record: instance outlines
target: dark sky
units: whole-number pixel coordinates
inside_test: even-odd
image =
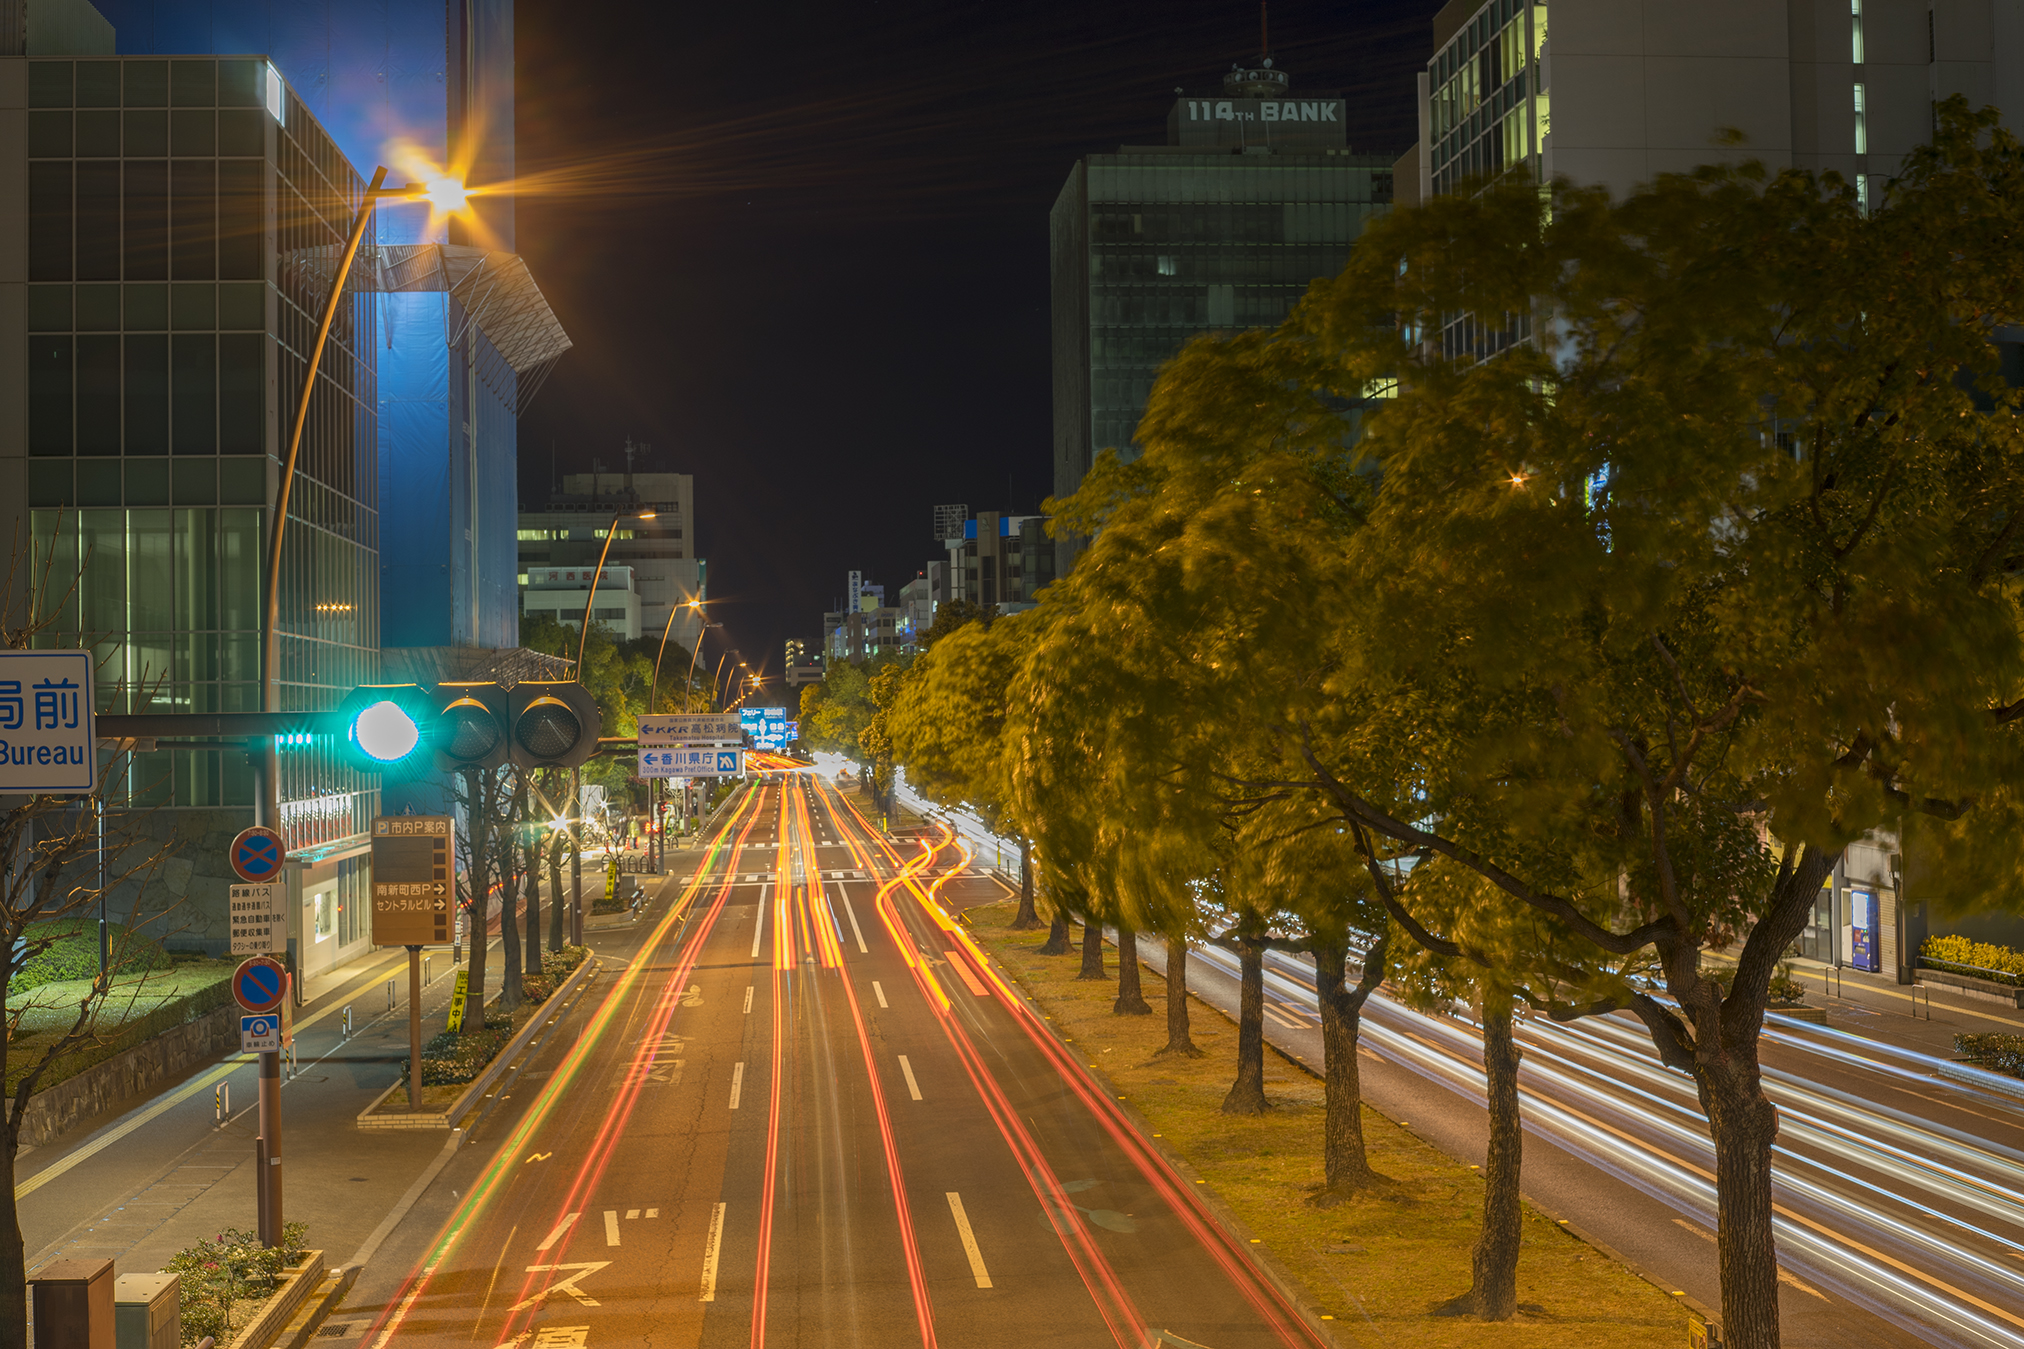
[[[784,638],[820,639],[821,612],[836,602],[853,567],[896,592],[934,553],[930,507],[942,501],[1031,513],[1052,488],[1047,212],[1076,158],[1125,143],[1160,143],[1175,86],[1211,93],[1232,62],[1258,56],[1258,9],[1228,0],[1035,0],[991,6],[909,0],[648,5],[635,0],[519,0],[517,244],[575,343],[521,422],[521,500],[532,504],[549,491],[551,443],[560,473],[621,464],[626,437],[653,447],[639,468],[695,474],[696,530],[726,639],[777,676]],[[1395,156],[1413,136],[1413,72],[1426,58],[1434,0],[1274,5],[1271,48],[1295,90],[1342,89],[1352,148]]]

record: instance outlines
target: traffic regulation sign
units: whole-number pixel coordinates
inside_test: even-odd
[[[241,1052],[278,1053],[281,1047],[281,1017],[277,1012],[262,1013],[240,1017]]]
[[[272,953],[284,948],[286,919],[283,909],[282,886],[274,884],[234,885],[229,887],[229,909],[231,954],[243,955]]]
[[[266,956],[254,956],[242,962],[231,978],[231,991],[235,1001],[247,1012],[257,1014],[275,1012],[283,1000],[287,989],[286,971],[280,962]]]
[[[263,826],[254,826],[241,831],[234,839],[229,850],[229,860],[236,874],[248,884],[258,884],[278,879],[286,855],[282,839],[274,830]]]

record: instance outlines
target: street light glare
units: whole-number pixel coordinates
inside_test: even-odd
[[[427,180],[422,194],[432,205],[435,210],[447,214],[465,209],[467,205],[468,194],[461,180],[448,177],[440,177]]]
[[[395,702],[386,700],[368,706],[355,719],[353,731],[354,739],[361,751],[377,761],[389,763],[400,760],[414,750],[419,741],[419,729],[411,716]]]

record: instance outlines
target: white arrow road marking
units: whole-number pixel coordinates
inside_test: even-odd
[[[607,1243],[608,1247],[616,1247],[621,1244],[618,1226],[618,1213],[614,1210],[608,1210],[603,1213]]]
[[[573,1270],[577,1272],[552,1284],[546,1289],[509,1308],[509,1312],[517,1312],[542,1302],[557,1293],[567,1293],[585,1307],[595,1307],[601,1304],[584,1291],[575,1286],[578,1280],[606,1267],[613,1262],[601,1261],[560,1264],[546,1264],[527,1267],[526,1272],[540,1272]]]
[[[917,1101],[923,1099],[912,1069],[907,1056],[901,1054],[898,1058],[911,1098]]]
[[[552,1248],[555,1244],[576,1221],[581,1216],[579,1212],[573,1212],[566,1215],[537,1247],[537,1251],[544,1252]]]
[[[729,1109],[736,1110],[739,1106],[742,1088],[744,1065],[742,1061],[735,1064],[729,1100]]]
[[[715,1301],[716,1284],[726,1206],[724,1202],[714,1204],[711,1222],[706,1242],[704,1262],[699,1301],[706,1302]]]
[[[873,981],[872,986],[880,1008],[887,1008],[888,1004],[879,981]]]
[[[978,1288],[992,1288],[993,1284],[983,1261],[979,1247],[958,1192],[946,1192],[946,1196],[959,1232],[960,1238]]]

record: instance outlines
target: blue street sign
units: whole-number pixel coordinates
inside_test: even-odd
[[[277,1013],[244,1016],[240,1017],[241,1052],[275,1053],[281,1049],[281,1018]]]
[[[229,851],[229,860],[235,872],[248,883],[256,884],[275,879],[280,874],[285,856],[282,840],[273,830],[258,825],[244,830],[235,837]]]
[[[248,1012],[259,1014],[273,1011],[282,1000],[285,990],[285,971],[279,963],[266,956],[249,958],[239,966],[232,978],[232,994],[236,1002]]]

